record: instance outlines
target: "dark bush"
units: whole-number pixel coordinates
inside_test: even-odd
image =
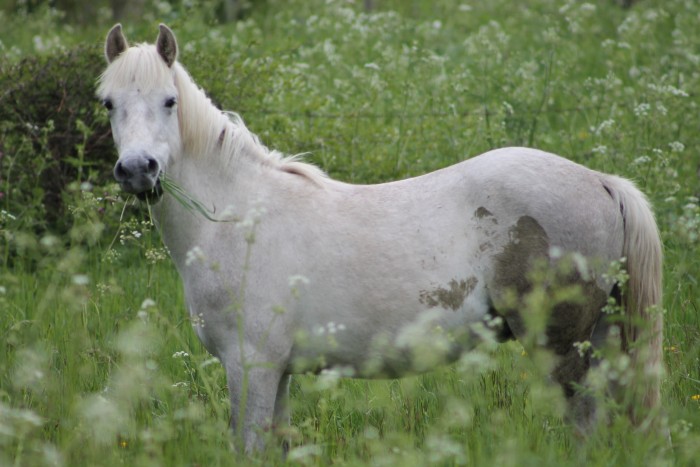
[[[104,66],[101,50],[94,46],[76,48],[43,56],[29,56],[16,63],[0,62],[0,205],[16,222],[15,227],[23,231],[65,233],[71,225],[65,200],[70,187],[75,188],[86,182],[97,188],[111,182],[111,168],[114,162],[114,151],[109,124],[104,111],[95,99],[95,82]]]

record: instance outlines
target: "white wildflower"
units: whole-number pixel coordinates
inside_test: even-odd
[[[289,287],[291,288],[295,288],[299,286],[300,285],[307,285],[310,283],[309,279],[304,276],[300,275],[293,275],[288,278]]]
[[[204,262],[206,258],[202,250],[199,246],[195,246],[186,253],[186,258],[185,262],[186,266],[189,266],[196,262]]]
[[[634,108],[634,112],[637,117],[647,117],[651,108],[650,104],[646,103],[640,103]]]
[[[603,145],[599,145],[591,149],[591,151],[594,153],[600,154],[604,155],[607,154],[608,150],[607,146]]]
[[[47,249],[50,249],[60,244],[60,240],[57,236],[51,235],[50,234],[41,238],[40,242],[41,246]]]
[[[668,144],[672,152],[674,152],[679,153],[684,151],[685,147],[685,146],[682,142],[678,141],[675,141]]]
[[[72,284],[80,286],[84,286],[89,284],[89,278],[87,275],[83,274],[77,274],[72,277]]]
[[[651,160],[652,159],[648,156],[644,155],[638,157],[633,160],[633,164],[636,165],[643,165],[649,163]]]
[[[602,122],[596,127],[592,127],[591,126],[590,131],[595,134],[598,135],[602,134],[615,125],[615,121],[612,119],[607,119]]]
[[[575,342],[573,345],[579,354],[580,357],[584,357],[588,350],[592,348],[592,345],[590,341],[585,341],[581,342]]]

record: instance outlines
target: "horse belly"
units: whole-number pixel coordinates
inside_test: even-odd
[[[427,371],[442,363],[453,361],[470,345],[473,335],[471,325],[486,318],[490,309],[484,282],[474,270],[464,275],[465,267],[462,274],[435,276],[426,275],[412,285],[398,273],[384,281],[385,285],[360,287],[354,290],[342,289],[325,295],[314,305],[308,303],[302,307],[303,316],[292,353],[291,364],[295,371],[320,370],[333,367],[343,367],[352,375],[364,377],[394,377],[406,373]]]

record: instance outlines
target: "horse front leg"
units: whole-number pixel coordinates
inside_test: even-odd
[[[289,448],[288,429],[290,425],[289,396],[289,388],[291,379],[291,375],[285,373],[280,379],[277,390],[273,418],[274,431],[282,436],[282,447],[284,455],[288,454]]]
[[[265,442],[275,425],[276,413],[276,403],[278,396],[278,388],[281,384],[283,372],[271,362],[267,362],[259,358],[253,360],[253,356],[249,356],[249,361],[242,361],[238,358],[228,358],[225,365],[231,404],[231,428],[234,435],[237,448],[246,453],[261,451],[265,448]]]

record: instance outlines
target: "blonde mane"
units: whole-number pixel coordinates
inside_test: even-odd
[[[228,157],[233,163],[245,155],[251,156],[262,165],[304,177],[318,185],[327,177],[323,171],[314,165],[303,162],[298,154],[289,156],[275,150],[271,150],[261,143],[256,135],[249,131],[238,114],[217,109],[202,89],[198,87],[184,67],[176,61],[170,70],[159,56],[154,45],[146,44],[139,44],[128,49],[106,69],[99,79],[98,95],[104,97],[110,94],[110,90],[128,87],[137,87],[145,92],[162,87],[173,79],[178,92],[178,116],[184,152],[193,157],[219,156]]]

